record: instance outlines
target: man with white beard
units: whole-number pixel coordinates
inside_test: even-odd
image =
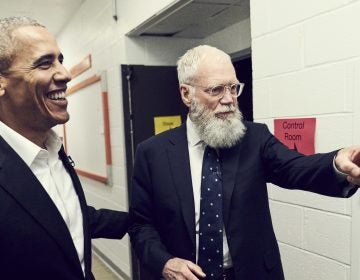
[[[348,197],[354,194],[360,181],[360,145],[324,154],[305,156],[284,146],[271,134],[265,125],[243,121],[237,105],[237,98],[241,93],[244,86],[237,78],[230,57],[220,50],[209,46],[198,46],[186,52],[177,62],[180,93],[183,102],[189,109],[187,121],[181,126],[148,139],[138,146],[131,189],[130,212],[132,223],[129,232],[134,249],[142,264],[148,269],[155,279],[179,279],[194,280],[198,279],[231,280],[284,280],[279,250],[271,221],[266,183],[272,183],[288,189],[300,189],[335,197]]]

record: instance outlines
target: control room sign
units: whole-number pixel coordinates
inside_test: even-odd
[[[315,134],[316,118],[299,118],[295,119],[274,119],[274,134],[280,141],[291,149],[297,150],[297,151],[306,155],[310,155],[315,153]]]

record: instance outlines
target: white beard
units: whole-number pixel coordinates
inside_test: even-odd
[[[189,114],[190,118],[193,122],[202,140],[211,147],[216,148],[229,148],[235,145],[245,134],[246,128],[243,122],[242,114],[236,105],[224,105],[221,112],[227,112],[231,111],[235,113],[225,119],[223,119],[216,117],[214,112],[208,109],[202,104],[198,102],[197,98],[194,97],[192,101],[191,108]]]

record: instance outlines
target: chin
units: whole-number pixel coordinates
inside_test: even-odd
[[[54,118],[54,121],[55,125],[59,125],[64,124],[70,119],[69,114],[63,114],[65,115]]]
[[[57,124],[64,124],[68,122],[69,120],[69,118],[67,118],[65,119],[59,120]]]

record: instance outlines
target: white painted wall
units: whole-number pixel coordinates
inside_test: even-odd
[[[358,30],[360,23],[360,1],[344,0],[291,0],[251,0],[251,34],[252,40],[254,117],[256,121],[267,123],[273,130],[273,118],[317,117],[316,138],[316,152],[322,152],[350,145],[360,142],[360,99],[359,95],[360,85],[360,38]],[[358,195],[351,199],[335,199],[298,191],[287,191],[270,185],[270,202],[274,226],[280,246],[286,280],[360,280],[359,255],[359,217],[360,208]]]
[[[113,178],[114,184],[111,188],[85,178],[81,179],[86,195],[89,204],[99,208],[107,208],[128,211],[125,150],[122,99],[122,90],[120,64],[167,65],[175,65],[176,60],[188,49],[196,45],[204,43],[210,43],[223,49],[230,53],[237,52],[250,47],[250,21],[246,20],[202,40],[179,39],[151,37],[133,38],[126,37],[125,34],[137,24],[142,22],[174,1],[164,0],[160,1],[128,0],[118,1],[118,23],[111,18],[114,13],[112,0],[86,0],[57,38],[61,49],[65,57],[64,65],[70,67],[77,63],[86,55],[91,54],[93,64],[92,68],[73,80],[70,85],[76,83],[94,74],[99,74],[102,70],[107,72],[110,113],[110,123],[113,166]],[[121,241],[100,239],[93,242],[98,250],[113,262],[115,266],[127,275],[131,276],[128,236]]]

